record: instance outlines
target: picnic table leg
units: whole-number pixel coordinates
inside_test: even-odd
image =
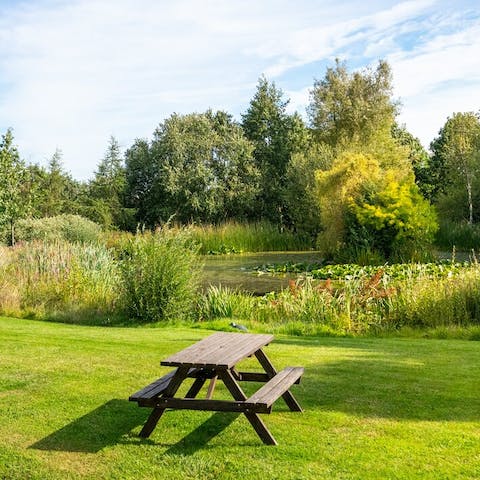
[[[254,353],[256,357],[270,378],[272,378],[278,373],[265,353],[261,349]],[[288,390],[281,396],[291,411],[303,412],[303,410],[291,392]]]
[[[213,376],[210,380],[210,381],[207,392],[206,399],[211,399],[213,395],[214,390],[216,385],[217,378],[218,378],[217,376]]]
[[[170,381],[168,386],[163,395],[163,397],[173,397],[180,386],[187,376],[189,369],[188,367],[179,367],[174,375]],[[165,407],[155,407],[148,418],[139,435],[140,437],[144,438],[148,438],[156,426],[158,422],[165,410]]]
[[[201,377],[197,377],[194,382],[190,388],[185,396],[185,398],[195,398],[205,383],[206,382],[206,378]]]
[[[272,445],[277,445],[276,441],[260,417],[255,412],[244,412],[246,417],[261,439],[265,444]],[[218,373],[218,374],[236,401],[245,401],[247,398],[245,394],[229,370],[225,370]]]

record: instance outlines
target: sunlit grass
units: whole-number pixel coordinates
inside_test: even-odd
[[[413,339],[301,338],[280,336],[265,350],[276,366],[299,365],[306,367],[303,380],[293,391],[305,410],[304,414],[291,413],[280,400],[271,414],[262,416],[279,443],[277,447],[264,446],[243,416],[184,411],[167,411],[149,440],[136,437],[149,412],[126,400],[130,394],[167,371],[158,364],[162,358],[189,345],[211,332],[181,328],[123,328],[87,327],[0,318],[0,477],[10,480],[39,479],[236,479],[240,478],[285,479],[477,479],[480,475],[480,350],[476,342]],[[243,368],[252,369],[257,366],[251,358]],[[219,387],[220,398],[228,398],[224,388]],[[248,384],[248,391],[257,386]]]

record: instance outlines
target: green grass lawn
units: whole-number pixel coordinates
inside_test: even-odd
[[[180,328],[115,328],[87,327],[0,318],[0,478],[9,480],[89,478],[94,479],[364,479],[479,479],[480,472],[480,343],[455,340],[319,338],[307,339],[279,336],[266,350],[275,366],[304,365],[305,373],[302,383],[292,390],[306,411],[302,414],[290,413],[280,398],[271,415],[262,416],[280,445],[275,447],[263,445],[245,418],[236,414],[181,411],[167,411],[148,440],[136,437],[150,411],[127,401],[129,395],[168,370],[158,365],[161,359],[208,335],[209,331]],[[226,391],[219,385],[217,393],[222,398],[228,398]],[[246,367],[255,368],[254,360],[248,360]]]

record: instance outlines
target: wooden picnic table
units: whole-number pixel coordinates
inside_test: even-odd
[[[299,382],[304,371],[303,367],[287,367],[278,373],[264,352],[262,348],[272,342],[274,335],[219,332],[210,336],[161,361],[161,365],[176,368],[131,396],[128,400],[137,402],[139,406],[154,408],[139,435],[146,438],[152,433],[166,408],[232,412],[240,412],[244,414],[264,443],[276,446],[276,441],[258,414],[263,413],[271,413],[273,403],[281,396],[291,411],[302,412],[301,407],[289,390],[292,385]],[[236,364],[253,354],[265,372],[237,372]],[[212,399],[217,378],[223,381],[234,400]],[[265,383],[262,387],[248,398],[239,385],[241,381]],[[184,397],[174,397],[179,388],[187,378],[194,378],[193,383]],[[210,380],[206,398],[198,400],[197,395],[207,380]]]

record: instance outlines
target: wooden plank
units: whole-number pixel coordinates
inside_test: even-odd
[[[261,349],[254,353],[259,362],[270,377],[274,377],[277,373],[275,368],[264,351]],[[291,411],[303,412],[301,407],[291,392],[288,389],[282,396],[283,399]],[[300,378],[295,382],[296,383],[300,383]]]
[[[185,398],[195,398],[203,386],[206,381],[206,379],[201,377],[197,378],[196,378],[194,382],[190,388],[185,396]]]
[[[273,378],[269,374],[260,372],[233,372],[235,377],[238,381],[255,382],[261,382],[265,383],[269,381],[270,378]],[[299,384],[301,379],[300,377],[299,379],[295,381],[295,384]]]
[[[241,401],[205,399],[181,398],[160,398],[155,401],[156,406],[164,409],[168,408],[175,409],[179,409],[211,411],[238,412],[244,413],[249,412],[266,413],[270,413],[270,409],[249,402]]]
[[[207,399],[211,399],[213,395],[213,391],[214,392],[218,376],[215,376],[211,378],[208,388],[206,397]]]
[[[139,399],[152,398],[160,394],[165,391],[168,385],[172,378],[175,374],[177,370],[175,369],[145,387],[137,392],[133,394],[129,397],[129,401],[138,401]]]
[[[257,336],[246,338],[246,341],[241,343],[239,342],[228,350],[227,354],[217,362],[220,367],[230,368],[236,365],[239,361],[252,355],[259,349],[272,341],[271,340],[268,335],[263,338],[254,338]],[[249,334],[241,334],[245,337]]]
[[[248,334],[224,332],[220,332],[210,336],[183,350],[169,357],[161,362],[162,365],[171,366],[175,366],[186,365],[191,367],[226,368],[230,368],[244,358],[253,354],[256,350],[269,343],[274,339],[273,335],[261,334]]]
[[[224,348],[224,343],[227,341],[226,332],[219,332],[217,333],[205,338],[194,344],[170,356],[161,362],[162,365],[169,365],[178,366],[178,364],[193,363],[191,364],[201,363],[202,359],[208,352],[212,353],[219,349]]]
[[[281,396],[303,375],[304,371],[303,367],[287,367],[274,377],[272,378],[247,400],[250,403],[260,404],[269,407]]]
[[[171,379],[176,373],[177,369],[174,369],[137,392],[131,395],[129,398],[130,401],[137,401],[141,399],[149,399],[158,396],[164,392],[168,386]],[[187,376],[196,378],[200,376],[206,378],[211,378],[214,374],[213,372],[196,369],[190,369]]]

